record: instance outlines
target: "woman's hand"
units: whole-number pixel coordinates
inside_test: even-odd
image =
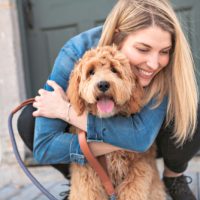
[[[67,98],[66,94],[62,88],[54,81],[48,79],[47,84],[50,86],[55,90],[53,91],[49,91],[42,89],[41,88],[38,92],[40,96],[36,96],[35,98],[35,102],[33,103],[33,107],[37,108],[37,110],[33,112],[33,116],[37,117],[40,116],[51,118],[58,118],[66,121],[67,111],[69,103],[67,100]]]
[[[87,112],[85,112],[80,116],[78,116],[76,112],[73,108],[73,106],[68,106],[70,105],[65,92],[63,90],[55,81],[49,80],[46,83],[54,89],[54,91],[49,91],[42,89],[41,89],[37,92],[41,95],[35,97],[35,102],[33,103],[33,107],[37,108],[37,110],[33,112],[33,117],[37,117],[41,116],[49,118],[57,118],[65,121],[85,131],[86,131],[87,127]]]

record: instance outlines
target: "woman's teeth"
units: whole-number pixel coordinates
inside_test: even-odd
[[[150,76],[154,73],[152,72],[148,72],[141,69],[139,69],[139,72],[144,75],[146,76]]]

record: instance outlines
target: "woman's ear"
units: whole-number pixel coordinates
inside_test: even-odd
[[[142,102],[143,98],[144,92],[142,87],[137,81],[134,88],[133,86],[132,93],[132,95],[130,99],[129,104],[130,111],[131,113],[135,113],[139,112],[143,105],[143,100]]]
[[[78,115],[82,115],[85,109],[85,107],[84,100],[81,98],[79,90],[79,86],[81,79],[81,73],[82,65],[80,61],[75,67],[70,76],[69,84],[67,90],[67,96],[71,104],[74,108]]]

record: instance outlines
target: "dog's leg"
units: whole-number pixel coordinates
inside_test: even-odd
[[[104,189],[101,183],[99,178],[91,167],[88,165],[81,166],[77,164],[72,164],[71,169],[71,189],[69,197],[69,200],[107,200],[108,198],[107,194],[106,194]]]
[[[153,176],[152,183],[150,189],[150,193],[151,191],[149,198],[149,200],[166,200],[167,198],[167,196],[165,190],[164,184],[161,180],[159,174],[156,164],[156,161],[155,160],[151,161],[154,163],[152,163],[153,169]]]
[[[122,183],[116,188],[117,192],[117,199],[120,200],[149,200],[150,188],[152,182],[153,172],[151,167],[144,159],[140,159],[142,160],[136,161],[130,168],[130,170],[128,175]]]

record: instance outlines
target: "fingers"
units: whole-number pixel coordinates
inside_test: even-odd
[[[33,103],[33,107],[37,109],[37,111],[40,107],[41,103],[40,104],[41,98],[41,96],[37,96],[36,95],[35,100]]]
[[[36,100],[33,104],[34,109],[35,108],[38,108],[39,106],[39,104]]]
[[[32,115],[32,116],[36,117],[40,116],[38,110],[37,110],[33,112]]]
[[[32,116],[37,117],[45,117],[45,114],[39,110],[37,110],[33,112],[32,115]]]
[[[66,94],[62,87],[58,85],[55,81],[49,80],[48,79],[47,84],[53,88],[54,89],[53,93],[54,92],[58,95],[62,97],[62,98],[67,100],[68,101],[67,97],[66,99]],[[49,91],[44,91],[47,92]]]
[[[37,109],[38,110],[36,110],[31,114],[35,117],[43,116],[44,112],[43,114],[43,109],[41,107],[42,104],[38,101],[36,101],[33,103],[33,107]],[[40,99],[40,96],[36,96],[35,99],[39,99],[38,98]]]
[[[51,80],[47,80],[47,84],[53,88],[55,92],[56,91],[63,91],[63,90],[55,81]],[[38,92],[41,96],[49,93],[51,91],[48,91],[44,89],[39,89]]]
[[[50,91],[48,91],[44,89],[39,89],[38,92],[38,94],[43,95],[48,93]]]
[[[34,98],[35,100],[33,104],[33,106],[36,106],[34,107],[39,106],[40,101],[41,103],[42,97],[43,96],[37,96]]]
[[[39,113],[39,108],[38,110],[39,106],[39,104],[36,100],[33,104],[33,107],[37,109],[37,110],[32,113],[33,116],[36,117],[40,116]],[[35,99],[37,98],[36,96]]]
[[[47,84],[53,88],[54,90],[55,91],[63,89],[55,82],[56,81],[51,80],[47,80]]]
[[[36,96],[35,98],[35,102],[38,102],[40,100],[40,96]]]

